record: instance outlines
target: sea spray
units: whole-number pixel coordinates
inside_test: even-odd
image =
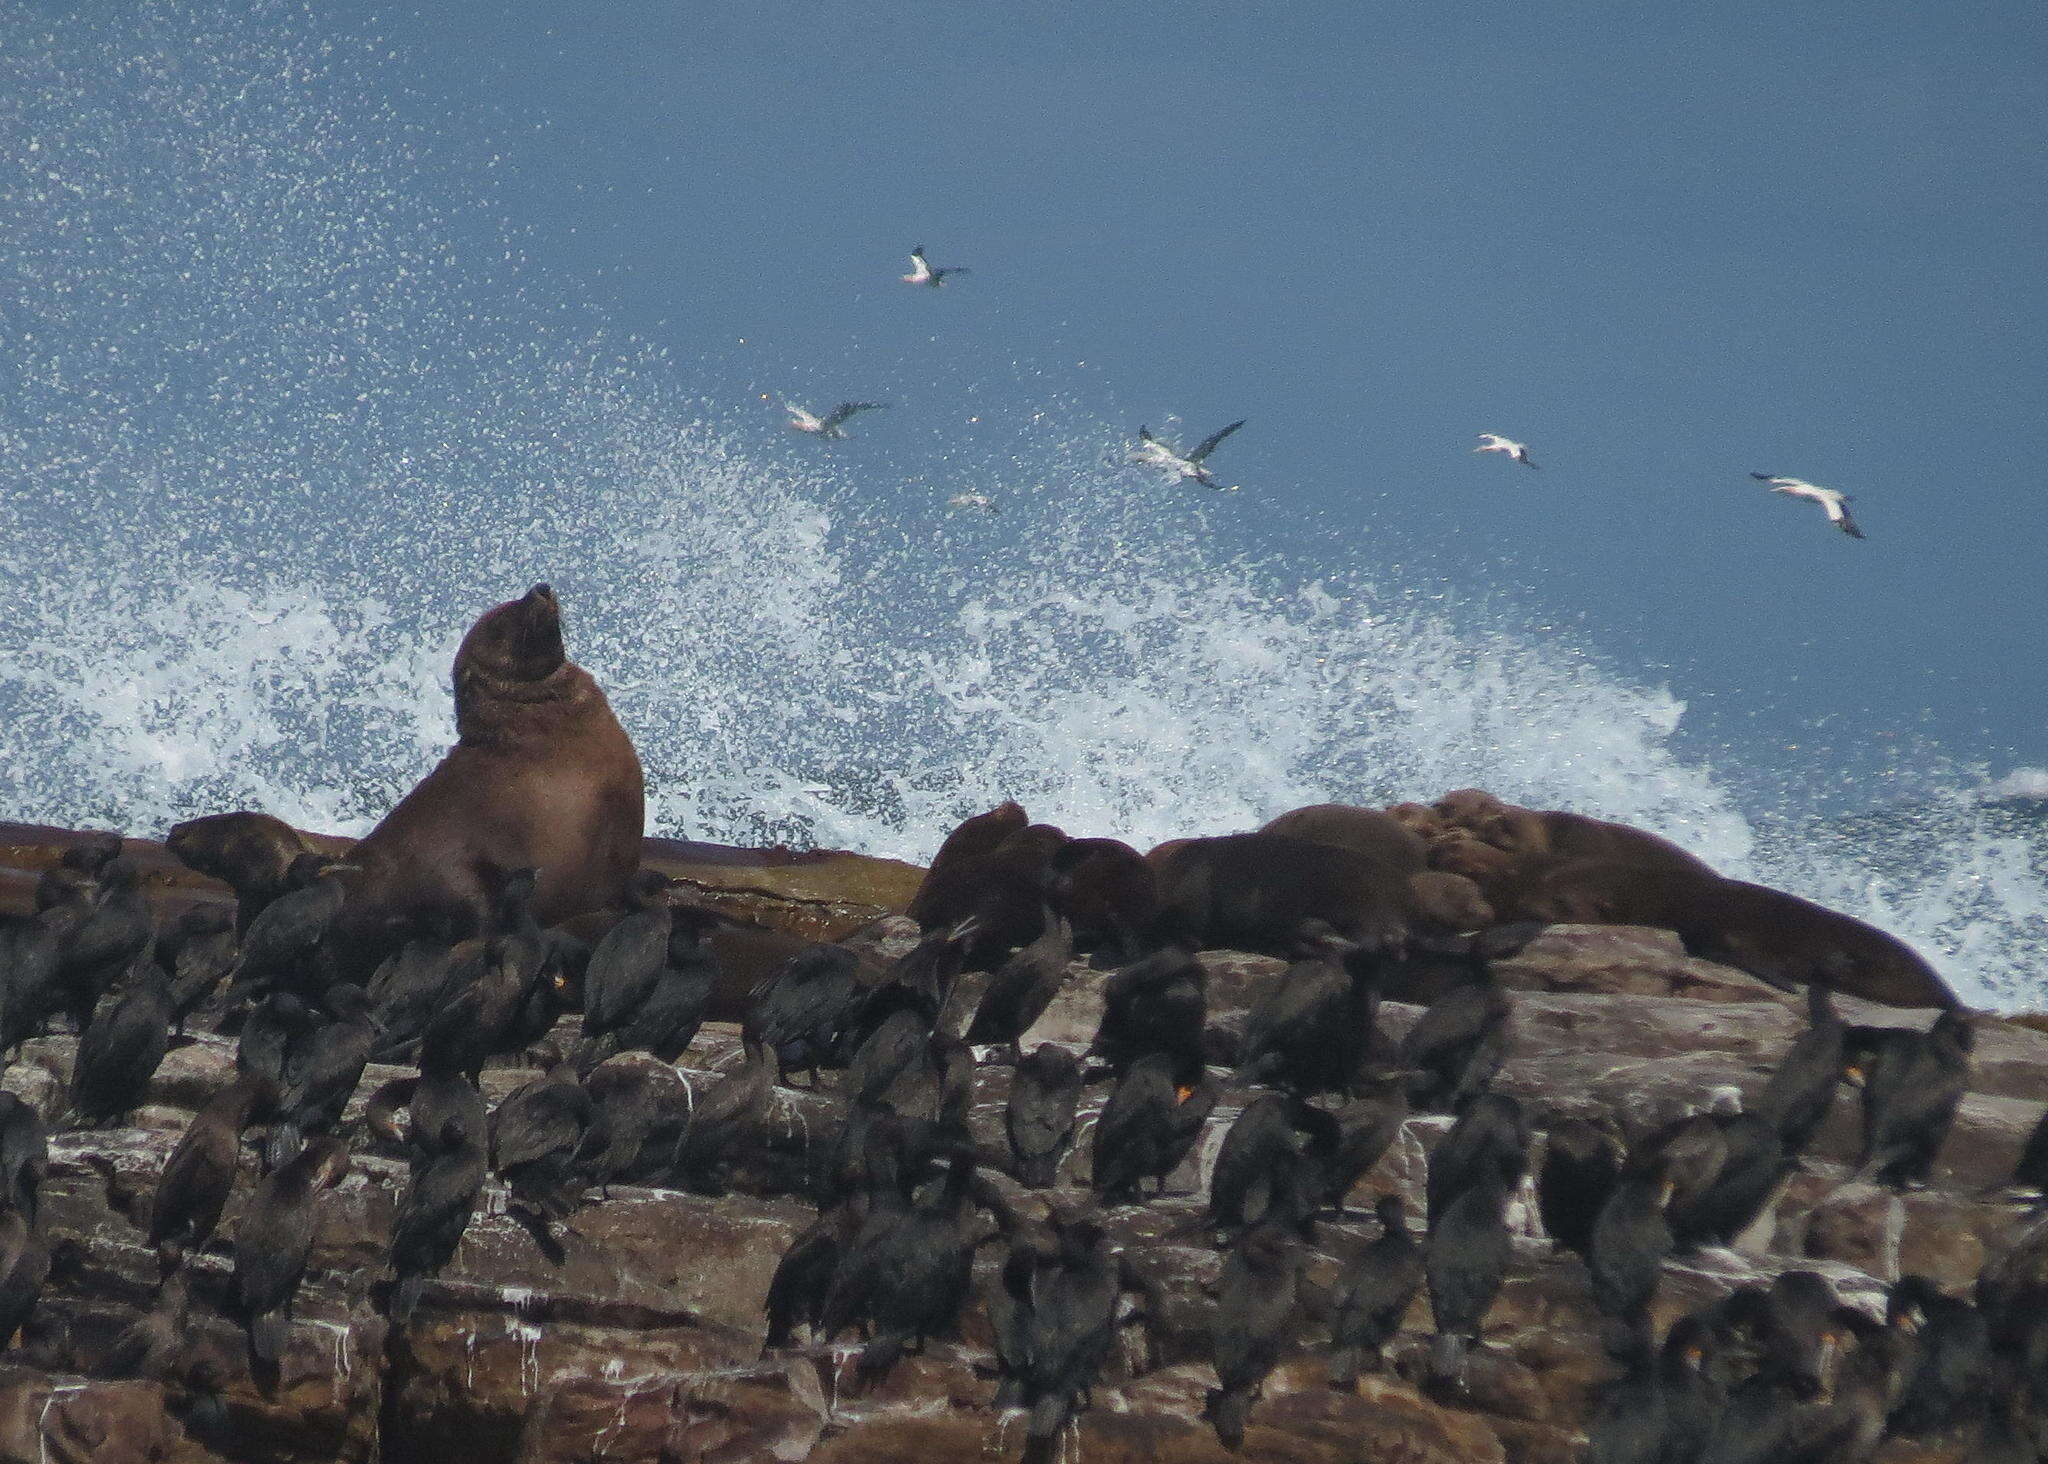
[[[1778,795],[1773,750],[1683,748],[1683,700],[1520,608],[1404,572],[1368,534],[1314,565],[1237,550],[1215,530],[1206,497],[1126,466],[1122,426],[1053,383],[1014,413],[1000,448],[957,445],[934,463],[942,482],[877,483],[852,444],[793,443],[755,407],[699,402],[688,367],[613,331],[525,264],[488,205],[492,157],[461,156],[385,102],[378,42],[325,34],[304,10],[154,3],[61,29],[7,6],[10,46],[0,58],[0,144],[23,165],[0,181],[9,268],[0,290],[0,570],[13,593],[0,630],[0,792],[10,817],[158,835],[177,818],[249,805],[315,828],[360,833],[441,754],[452,734],[446,667],[476,613],[544,578],[562,593],[571,649],[605,684],[648,765],[652,824],[660,832],[744,843],[824,844],[922,858],[960,816],[1017,796],[1037,817],[1138,842],[1252,826],[1286,807],[1330,798],[1377,803],[1478,784],[1518,801],[1617,818],[1668,834],[1722,867],[1818,898],[1908,936],[1976,999],[2036,1003],[2048,901],[2038,835],[1970,794],[1986,780],[1960,770],[1889,822],[1819,822]],[[989,492],[1001,517],[944,513],[954,487]]]

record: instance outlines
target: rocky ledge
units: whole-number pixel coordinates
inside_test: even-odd
[[[344,1127],[358,1158],[328,1210],[272,1386],[258,1388],[220,1303],[236,1210],[248,1197],[247,1170],[213,1247],[192,1262],[189,1297],[158,1296],[158,1264],[143,1235],[152,1185],[198,1105],[232,1078],[233,1042],[202,1034],[171,1051],[127,1127],[57,1129],[75,1038],[31,1039],[3,1079],[53,1127],[41,1221],[54,1255],[39,1305],[0,1369],[0,1459],[36,1464],[76,1460],[414,1461],[683,1460],[885,1461],[1016,1457],[1022,1434],[992,1409],[990,1320],[1002,1243],[983,1245],[960,1333],[904,1360],[876,1392],[850,1397],[846,1348],[763,1353],[762,1299],[782,1252],[816,1213],[789,1191],[846,1108],[835,1092],[785,1088],[744,1138],[729,1192],[713,1195],[620,1185],[592,1195],[561,1232],[562,1256],[545,1257],[494,1179],[456,1254],[405,1327],[389,1326],[375,1303],[405,1162],[362,1121],[366,1095],[409,1070],[371,1067]],[[1602,1389],[1614,1378],[1581,1260],[1545,1238],[1527,1188],[1512,1206],[1513,1266],[1459,1387],[1430,1381],[1428,1300],[1418,1298],[1383,1370],[1336,1390],[1324,1356],[1332,1288],[1347,1259],[1377,1234],[1372,1198],[1398,1192],[1419,1223],[1426,1156],[1451,1120],[1418,1115],[1349,1197],[1348,1214],[1319,1226],[1291,1346],[1253,1411],[1239,1459],[1418,1464],[1577,1460]],[[1513,1042],[1497,1087],[1521,1100],[1537,1127],[1606,1110],[1637,1134],[1731,1086],[1753,1097],[1804,1023],[1798,1003],[1741,973],[1686,956],[1674,935],[1637,928],[1553,926],[1497,968],[1514,995]],[[1885,1284],[1910,1271],[1962,1290],[2019,1226],[2017,1211],[1986,1194],[2009,1174],[2048,1092],[2048,1035],[2017,1022],[1980,1022],[1969,1090],[1929,1188],[1906,1196],[1845,1182],[1858,1143],[1856,1105],[1840,1101],[1803,1163],[1740,1245],[1667,1262],[1652,1308],[1659,1333],[1678,1314],[1787,1269],[1819,1271],[1845,1303],[1881,1312]],[[1107,1229],[1151,1284],[1079,1423],[1079,1458],[1159,1464],[1231,1458],[1203,1418],[1220,1256],[1204,1212],[1209,1167],[1250,1090],[1229,1087],[1164,1199],[1106,1212]],[[841,938],[882,959],[907,951],[919,932],[899,914],[918,872],[851,856],[781,859],[651,846],[650,861],[739,906],[775,940]],[[1206,951],[1211,1025],[1228,1034],[1284,966],[1268,957]],[[1084,1045],[1096,1029],[1106,974],[1081,964],[1025,1041]],[[1007,1162],[1001,1115],[1011,1069],[991,1061],[976,1069],[971,1126],[991,1172]],[[714,1021],[685,1055],[680,1076],[700,1096],[739,1062],[737,1027]],[[992,1173],[1002,1200],[1024,1215],[1085,1198],[1085,1140],[1051,1191],[1029,1192]],[[221,898],[218,889],[136,844],[163,903]],[[18,829],[0,859],[24,875],[48,863],[53,839]],[[1970,1459],[1967,1443],[1886,1442],[1873,1459]],[[1848,1021],[1923,1027],[1931,1016],[1841,1001]],[[482,1086],[494,1102],[539,1071],[519,1063],[488,1068]],[[1388,1002],[1381,1026],[1397,1037],[1421,1008]],[[566,1051],[573,1016],[545,1044]],[[1100,1110],[1107,1085],[1094,1086],[1083,1113]]]

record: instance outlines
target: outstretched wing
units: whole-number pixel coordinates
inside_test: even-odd
[[[858,412],[886,408],[889,404],[883,403],[860,402],[844,402],[837,405],[822,421],[822,427],[828,430],[838,427]]]
[[[1784,478],[1778,475],[1756,472],[1752,472],[1748,475],[1757,480],[1774,485],[1790,483],[1794,480]]]
[[[1828,515],[1846,535],[1859,539],[1867,537],[1855,523],[1846,506],[1846,494],[1840,498],[1827,501],[1825,505]]]
[[[1187,457],[1188,462],[1200,463],[1226,438],[1243,425],[1246,419],[1241,419],[1226,426],[1202,441]]]

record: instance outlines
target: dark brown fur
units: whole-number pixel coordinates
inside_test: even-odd
[[[1903,1008],[1956,1006],[1957,996],[1925,961],[1897,938],[1864,922],[1776,889],[1670,867],[1611,861],[1573,861],[1549,870],[1522,900],[1529,917],[1556,922],[1631,924],[1664,928],[1678,932],[1689,954],[1730,965],[1785,988],[1822,979],[1839,992]]]
[[[1112,838],[1072,839],[1058,850],[1052,859],[1057,875],[1052,891],[1055,907],[1072,923],[1075,948],[1086,952],[1102,948],[1135,952],[1131,945],[1148,929],[1157,909],[1157,880],[1153,869],[1133,847]]]
[[[1561,811],[1546,811],[1539,814],[1546,831],[1550,852],[1559,858],[1571,860],[1589,859],[1624,861],[1642,865],[1666,866],[1708,876],[1714,872],[1709,865],[1672,841],[1631,826]]]
[[[1147,862],[1157,873],[1178,851],[1197,841],[1189,838],[1181,838],[1162,842],[1146,852],[1144,857]]]
[[[312,848],[298,831],[274,816],[250,810],[194,818],[174,826],[165,840],[168,851],[188,867],[201,874],[223,881],[236,891],[238,898],[237,928],[244,931],[255,914],[288,888],[287,876],[293,860]]]
[[[1458,829],[1444,834],[1430,843],[1430,862],[1432,869],[1464,877],[1474,883],[1493,907],[1498,917],[1509,918],[1516,907],[1516,898],[1524,878],[1521,859],[1479,838],[1468,831]]]
[[[1415,928],[1433,933],[1454,934],[1481,930],[1495,923],[1495,912],[1476,882],[1467,877],[1446,871],[1426,870],[1409,875],[1406,884],[1405,908]]]
[[[1695,875],[1713,876],[1711,867],[1672,841],[1631,826],[1563,811],[1539,811],[1510,805],[1480,790],[1468,789],[1446,794],[1436,806],[1444,830],[1430,840],[1429,863],[1433,868],[1466,876],[1478,884],[1500,919],[1545,918],[1523,904],[1555,868],[1586,861],[1616,862],[1641,867],[1667,868]]]
[[[1389,805],[1385,811],[1388,816],[1419,836],[1427,842],[1445,830],[1445,824],[1434,808],[1425,804],[1410,802]]]
[[[928,878],[918,905],[930,919],[919,923],[928,931],[942,930],[971,915],[978,921],[966,954],[972,970],[1041,934],[1053,874],[1052,859],[1069,840],[1065,832],[1051,825],[1033,824],[1008,834],[994,850],[953,863],[937,887]]]
[[[1007,801],[992,810],[966,819],[945,837],[906,913],[927,930],[944,921],[945,913],[960,904],[952,889],[962,877],[962,870],[996,851],[1008,838],[1026,828],[1030,821],[1024,809],[1014,801]]]
[[[1550,854],[1549,830],[1541,813],[1509,803],[1479,789],[1462,789],[1446,794],[1433,807],[1447,827],[1465,830],[1497,848],[1522,857]]]
[[[1356,850],[1404,872],[1418,872],[1427,866],[1427,845],[1422,837],[1388,812],[1338,803],[1326,803],[1300,808],[1281,814],[1262,827],[1261,833],[1278,834]]]
[[[1407,940],[1404,873],[1357,851],[1266,832],[1185,841],[1168,853],[1151,855],[1159,881],[1160,913],[1154,938],[1187,937],[1207,946],[1290,953],[1304,921],[1319,918],[1345,937],[1392,949]]]
[[[558,603],[546,585],[482,615],[465,637],[453,665],[459,742],[349,855],[360,866],[345,918],[357,943],[381,952],[392,917],[437,908],[454,914],[463,934],[482,928],[498,877],[522,866],[539,869],[533,912],[544,925],[621,902],[626,882],[638,865],[644,814],[643,777],[637,754],[594,679],[564,653]]]

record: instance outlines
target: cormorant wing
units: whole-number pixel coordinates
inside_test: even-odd
[[[1194,463],[1202,462],[1221,442],[1244,424],[1246,419],[1240,419],[1221,429],[1202,441],[1187,457],[1187,461]]]
[[[839,426],[855,414],[864,410],[880,409],[889,405],[885,403],[859,402],[843,402],[836,406],[822,421],[822,427],[828,430]]]

